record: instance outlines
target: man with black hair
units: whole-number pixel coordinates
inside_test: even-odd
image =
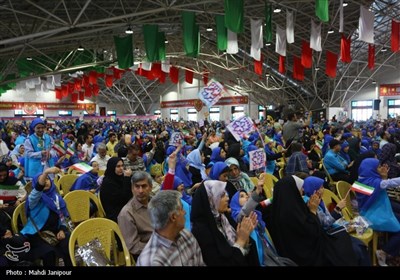
[[[299,129],[300,129],[310,124],[311,114],[308,114],[307,120],[303,123],[299,122],[295,113],[293,112],[292,112],[288,114],[288,120],[283,126],[282,136],[284,140],[286,143],[286,148],[291,142],[296,141],[300,140],[300,136]]]

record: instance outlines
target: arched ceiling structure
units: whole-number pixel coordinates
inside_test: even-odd
[[[244,21],[245,31],[238,35],[240,53],[232,55],[217,50],[216,41],[215,15],[224,14],[224,0],[132,0],[22,0],[18,1],[0,0],[0,85],[11,82],[4,79],[11,74],[15,74],[13,81],[27,79],[19,76],[17,68],[17,60],[22,59],[39,57],[50,63],[43,63],[40,77],[61,72],[63,81],[71,80],[71,73],[89,66],[102,65],[116,65],[115,50],[113,36],[122,35],[129,26],[133,30],[135,61],[140,61],[145,57],[142,29],[142,24],[158,24],[160,31],[164,31],[168,42],[166,50],[171,63],[184,69],[188,67],[195,69],[195,78],[200,78],[205,68],[210,72],[210,76],[224,83],[227,88],[248,93],[251,99],[261,104],[295,104],[299,107],[309,108],[325,104],[329,106],[340,106],[377,78],[376,74],[381,71],[400,71],[400,53],[390,52],[390,32],[392,19],[400,20],[400,1],[392,0],[350,0],[344,10],[344,34],[352,38],[351,48],[352,62],[348,64],[338,61],[337,76],[334,80],[324,73],[326,49],[340,55],[339,10],[340,0],[329,0],[329,22],[322,24],[322,52],[313,52],[313,68],[305,70],[305,80],[301,82],[292,79],[293,56],[301,56],[301,39],[310,40],[310,19],[318,20],[315,14],[315,0],[293,0],[269,1],[274,7],[283,9],[280,13],[274,13],[272,17],[275,42],[275,25],[286,26],[286,10],[294,11],[295,27],[295,43],[287,44],[286,75],[278,73],[278,55],[275,51],[275,45],[265,46],[262,51],[265,58],[263,76],[256,75],[253,70],[253,59],[249,55],[251,42],[250,19],[265,19],[265,0],[244,1]],[[164,84],[135,75],[134,72],[127,72],[111,89],[107,89],[104,84],[100,84],[99,101],[124,104],[127,113],[148,113],[152,104],[159,101],[159,96],[174,86],[169,80]],[[368,44],[358,40],[358,24],[361,4],[368,7],[375,13],[375,69],[371,71],[367,68]],[[182,11],[194,11],[200,28],[201,44],[200,55],[196,58],[186,57],[183,50]],[[64,60],[56,60],[54,54],[65,53],[72,57],[76,54],[78,45],[93,53],[103,53],[103,58],[94,63],[81,65],[70,65]],[[213,32],[206,31],[207,27],[213,27]],[[327,34],[330,29],[335,31],[331,34]]]

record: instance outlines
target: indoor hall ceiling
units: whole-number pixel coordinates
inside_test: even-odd
[[[295,43],[287,44],[286,75],[281,75],[278,71],[278,55],[275,51],[275,44],[264,47],[262,51],[265,58],[263,75],[259,76],[254,73],[253,60],[249,55],[251,42],[250,19],[265,19],[264,10],[265,0],[244,1],[245,31],[238,35],[239,53],[234,56],[217,50],[216,41],[215,15],[224,14],[224,0],[137,0],[133,1],[121,0],[22,0],[18,1],[0,0],[0,83],[6,83],[3,78],[15,72],[19,81],[16,61],[21,58],[36,57],[53,60],[53,55],[66,52],[73,56],[80,45],[94,53],[104,53],[103,61],[98,61],[94,64],[111,66],[116,64],[113,36],[123,34],[129,26],[133,31],[135,61],[139,61],[145,57],[142,29],[142,24],[158,24],[160,31],[164,31],[167,40],[166,51],[172,65],[176,65],[182,69],[189,67],[194,69],[196,78],[200,79],[204,69],[210,72],[209,77],[223,82],[226,87],[237,91],[249,93],[251,99],[264,105],[275,104],[294,104],[299,107],[319,107],[323,104],[330,106],[341,106],[363,88],[370,85],[378,71],[400,71],[400,53],[391,53],[390,48],[391,19],[400,20],[400,1],[392,0],[376,0],[344,1],[349,4],[344,8],[344,34],[352,38],[351,48],[352,62],[348,64],[338,61],[337,76],[334,80],[324,73],[326,49],[340,55],[339,13],[340,0],[329,0],[329,22],[322,24],[322,52],[313,51],[313,68],[305,70],[305,80],[300,82],[292,79],[293,55],[300,56],[302,39],[309,41],[311,20],[319,21],[315,15],[315,0],[297,0],[269,1],[276,8],[282,8],[281,12],[272,14],[273,30],[273,41],[275,41],[275,25],[286,26],[286,9],[293,11],[295,23]],[[175,86],[167,79],[165,84],[149,80],[128,71],[111,89],[107,89],[101,81],[99,100],[109,103],[125,103],[126,113],[148,113],[152,103],[159,101],[159,96]],[[358,40],[359,5],[365,5],[375,12],[375,44],[376,48],[375,69],[371,71],[367,68],[368,44]],[[200,55],[196,58],[186,57],[183,50],[182,19],[181,11],[196,11],[196,21],[200,28],[201,44]],[[95,65],[71,66],[58,61],[57,66],[52,69],[45,68],[41,75],[48,75],[52,73],[62,73],[62,81],[71,80],[71,73],[81,68]],[[180,78],[184,80],[184,71],[180,70]],[[212,27],[214,31],[206,32],[207,27]],[[334,34],[327,34],[330,29],[334,30]],[[314,67],[319,67],[319,72]]]

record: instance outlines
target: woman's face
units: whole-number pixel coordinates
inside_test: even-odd
[[[349,146],[346,147],[342,150],[346,153],[348,153],[349,149]]]
[[[158,176],[157,174],[154,178],[155,181],[159,184],[163,183],[162,182],[162,179],[163,177],[160,173]]]
[[[221,214],[226,212],[227,210],[228,212],[229,198],[229,197],[227,193],[225,192],[223,192],[218,208],[218,212],[221,213]]]
[[[24,154],[25,149],[23,145],[21,145],[18,152],[21,154]]]
[[[245,204],[248,200],[248,195],[247,193],[242,191],[243,192],[240,192],[239,198],[239,202],[240,206],[244,206]]]
[[[121,160],[120,162],[119,160],[115,168],[115,174],[119,176],[123,175],[124,167],[123,161]]]
[[[0,183],[2,183],[6,180],[8,173],[8,171],[0,171]]]
[[[224,159],[226,158],[226,153],[224,149],[221,149],[220,152],[220,157]]]
[[[177,191],[182,192],[184,189],[184,184],[182,184],[177,187]]]
[[[227,151],[228,151],[229,145],[226,141],[224,144],[224,150]]]
[[[238,167],[236,165],[232,164],[229,168],[229,174],[231,178],[236,178],[240,175],[240,171]]]
[[[219,176],[219,181],[226,182],[228,181],[228,172],[223,172],[225,173],[221,173]]]
[[[91,166],[92,166],[93,169],[92,170],[91,169],[92,173],[96,173],[96,175],[99,171],[99,164],[96,162],[92,162]]]

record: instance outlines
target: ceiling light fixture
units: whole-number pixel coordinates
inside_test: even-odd
[[[321,69],[319,67],[315,67],[315,71],[319,71]]]
[[[372,84],[376,84],[376,81],[374,80],[373,79]]]
[[[276,13],[280,13],[281,11],[281,9],[279,8],[275,8],[273,12]]]
[[[213,31],[213,28],[209,27],[205,29],[207,30],[205,31],[209,32]]]
[[[329,29],[327,33],[329,34],[333,34],[334,32],[334,30],[333,29]]]
[[[356,82],[360,82],[360,79],[356,78],[358,79],[353,80]]]
[[[170,42],[167,40],[165,40],[164,43],[167,44]]]
[[[26,60],[31,61],[32,61],[32,57],[26,57]]]
[[[265,46],[267,46],[267,47],[271,45],[271,43],[266,43]]]
[[[125,30],[126,35],[127,34],[133,34],[133,31],[130,26]]]
[[[76,49],[79,51],[84,51],[84,49],[81,45]]]
[[[348,2],[343,2],[343,7],[344,7],[348,6]]]
[[[381,50],[381,52],[386,52],[387,50],[386,46],[385,48],[384,46]]]

